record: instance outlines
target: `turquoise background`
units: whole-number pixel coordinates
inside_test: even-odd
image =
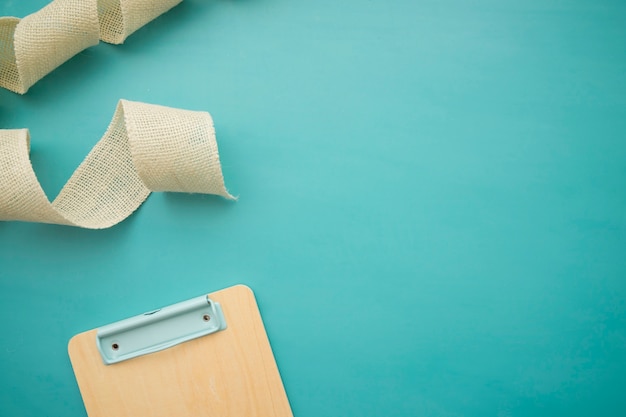
[[[34,86],[25,97],[0,90],[0,127],[31,129],[33,164],[45,190],[52,199],[107,127],[119,98],[211,112],[214,117],[227,186],[241,198],[235,204],[213,196],[154,194],[130,219],[108,230],[94,231],[38,224],[0,223],[0,416],[86,416],[65,348],[72,334],[241,282],[254,289],[295,416],[559,416],[626,415],[626,2],[605,0],[422,0],[400,1],[188,0],[137,32],[122,46],[100,44],[81,53]],[[47,0],[1,1],[0,15],[24,16],[47,4]]]

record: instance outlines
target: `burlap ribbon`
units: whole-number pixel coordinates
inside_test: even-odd
[[[0,17],[0,86],[23,95],[32,85],[73,56],[85,49],[98,43],[100,39],[105,42],[117,44],[123,43],[126,38],[139,28],[181,2],[183,0],[54,0],[44,8],[22,19],[11,17]]]
[[[29,133],[27,129],[0,130],[0,220],[14,220],[69,225],[94,229],[110,227],[123,220],[139,207],[152,191],[167,191],[215,194],[232,199],[224,184],[211,116],[205,112],[189,111],[142,103],[120,100],[112,121],[104,135],[76,170],[53,202],[49,202],[36,177],[29,159]]]

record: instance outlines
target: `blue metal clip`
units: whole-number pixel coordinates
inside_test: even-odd
[[[97,329],[96,343],[104,363],[108,365],[162,350],[190,340],[226,329],[226,322],[220,304],[211,300],[206,296],[202,296],[101,327]]]

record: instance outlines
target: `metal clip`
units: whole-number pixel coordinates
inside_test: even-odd
[[[104,363],[108,365],[163,350],[187,341],[226,329],[226,322],[220,304],[211,300],[206,296],[202,296],[101,327],[97,329],[96,343]]]

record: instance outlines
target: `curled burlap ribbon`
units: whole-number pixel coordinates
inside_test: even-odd
[[[211,116],[205,112],[189,111],[142,103],[120,100],[112,121],[104,135],[76,170],[53,202],[49,202],[36,177],[29,159],[29,134],[27,129],[0,130],[0,220],[14,220],[68,225],[94,229],[110,227],[123,220],[139,207],[152,191],[167,191],[214,194],[232,199],[224,184]]]
[[[100,39],[105,42],[117,44],[123,43],[126,38],[139,28],[181,2],[183,0],[54,0],[44,8],[22,19],[11,17],[0,17],[0,86],[23,95],[35,83],[67,60],[83,50],[98,43]]]

